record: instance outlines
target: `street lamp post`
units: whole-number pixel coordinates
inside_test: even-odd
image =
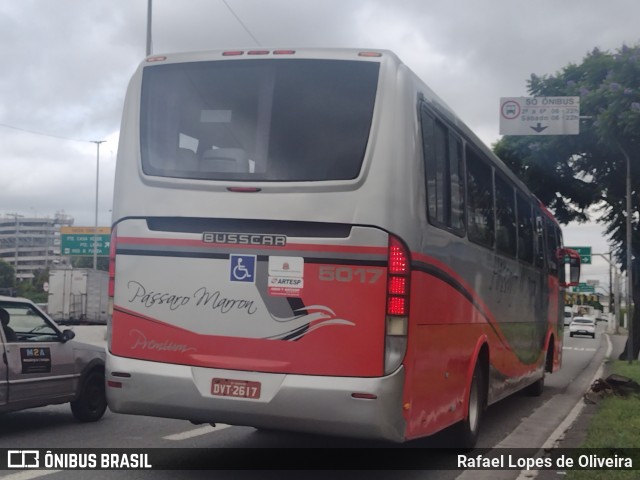
[[[617,314],[618,315],[620,311],[620,297],[619,274],[617,266],[612,262],[612,252],[608,252],[607,254],[592,253],[592,257],[597,256],[602,257],[609,265],[609,292],[614,294],[614,301],[615,303],[612,307],[610,300],[609,301],[611,313],[611,306],[614,311],[614,322],[612,327],[611,324],[609,330],[617,334],[618,330]],[[612,281],[612,269],[614,270],[615,276],[615,285]]]
[[[147,13],[147,28],[146,35],[147,33],[146,40],[146,56],[151,55],[152,51],[152,0],[148,0]]]
[[[626,162],[626,245],[627,249],[626,254],[627,286],[627,292],[626,296],[628,325],[628,342],[627,359],[630,364],[634,359],[633,321],[631,316],[632,294],[632,233],[631,229],[632,225],[631,177],[631,160],[626,150],[620,144],[619,146],[625,158]]]
[[[96,179],[95,200],[95,224],[93,244],[93,270],[97,269],[97,264],[98,226],[98,209],[99,187],[99,170],[100,148],[100,144],[106,141],[92,141],[92,143],[95,143],[97,147]]]

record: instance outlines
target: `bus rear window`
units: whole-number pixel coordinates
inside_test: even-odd
[[[323,60],[265,60],[264,59],[189,63],[150,66],[144,70],[140,121],[142,169],[146,175],[192,179],[254,181],[317,181],[354,179],[359,175],[369,137],[378,79],[379,64],[374,62]]]

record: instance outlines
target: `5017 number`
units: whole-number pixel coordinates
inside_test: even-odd
[[[381,278],[383,272],[382,269],[377,268],[373,268],[357,267],[359,268],[345,267],[323,266],[319,268],[319,280],[329,282],[341,282],[345,283],[354,282],[374,284]]]

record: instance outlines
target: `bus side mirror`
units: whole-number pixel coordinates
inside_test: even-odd
[[[559,249],[558,259],[563,268],[561,268],[561,286],[564,287],[575,286],[579,284],[580,276],[581,261],[579,253],[574,250],[566,248]]]

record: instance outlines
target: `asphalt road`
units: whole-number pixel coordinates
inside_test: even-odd
[[[249,427],[209,426],[196,426],[184,421],[114,414],[108,411],[100,422],[93,424],[77,424],[66,404],[6,414],[0,418],[0,448],[22,449],[35,448],[124,448],[138,450],[144,448],[168,448],[195,463],[211,461],[211,457],[223,448],[230,448],[229,453],[239,454],[247,460],[240,465],[249,467],[256,458],[263,462],[272,458],[274,468],[286,468],[285,452],[294,464],[300,456],[311,455],[332,465],[331,450],[316,450],[312,452],[300,449],[352,448],[363,449],[378,460],[382,456],[388,456],[390,462],[402,455],[427,455],[421,462],[428,469],[407,471],[389,470],[395,466],[388,463],[389,469],[377,471],[241,471],[218,470],[214,472],[190,471],[180,473],[180,479],[203,478],[229,479],[260,478],[296,479],[335,478],[412,479],[463,480],[467,478],[517,478],[519,471],[494,472],[437,470],[440,460],[453,453],[436,449],[448,444],[450,436],[446,431],[431,438],[394,447],[397,451],[390,450],[388,445],[376,442],[269,431],[259,431]],[[565,336],[563,367],[560,372],[547,376],[545,390],[542,396],[536,398],[518,394],[504,400],[489,408],[478,444],[478,448],[539,448],[554,433],[585,392],[604,358],[609,341],[600,323],[596,339]],[[0,478],[8,480],[24,480],[41,477],[47,480],[61,480],[69,478],[103,478],[154,479],[175,478],[175,471],[67,471],[29,470],[23,471],[0,471]],[[277,455],[265,449],[279,447]],[[346,458],[343,451],[339,458]]]

